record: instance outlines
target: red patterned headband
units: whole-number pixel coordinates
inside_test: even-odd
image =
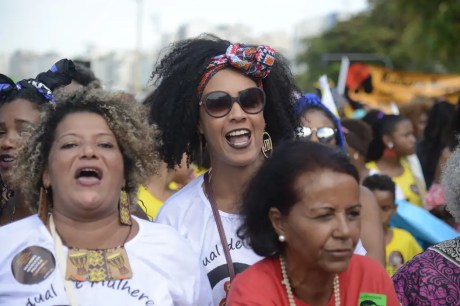
[[[213,57],[207,67],[205,72],[203,74],[198,87],[198,93],[200,98],[205,87],[211,78],[219,71],[227,67],[232,67],[242,71],[242,73],[256,80],[259,87],[262,87],[262,79],[268,76],[275,60],[275,51],[270,47],[266,45],[262,45],[257,47],[247,47],[241,44],[231,44],[227,49],[225,54]]]

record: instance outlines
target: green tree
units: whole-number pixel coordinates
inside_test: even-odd
[[[325,53],[371,53],[384,54],[392,60],[395,69],[417,71],[451,73],[460,73],[460,0],[421,0],[417,1],[397,0],[369,0],[369,7],[367,11],[360,13],[345,21],[338,22],[335,26],[318,36],[304,41],[306,51],[298,56],[297,61],[308,66],[308,71],[304,74],[297,77],[299,85],[303,90],[310,90],[312,83],[322,74],[327,73],[332,79],[337,80],[339,64],[326,65],[320,58]]]

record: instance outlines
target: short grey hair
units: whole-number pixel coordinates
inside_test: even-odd
[[[451,213],[457,223],[460,223],[460,146],[455,149],[443,169],[442,176],[442,185],[445,190],[445,202],[447,210]]]

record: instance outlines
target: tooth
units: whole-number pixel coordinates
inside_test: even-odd
[[[236,130],[238,131],[233,131],[229,133],[229,136],[238,136],[248,134],[249,132],[245,130]]]

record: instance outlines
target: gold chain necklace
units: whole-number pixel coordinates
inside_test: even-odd
[[[287,274],[286,263],[285,259],[283,255],[279,255],[281,269],[283,278],[282,283],[286,288],[289,304],[291,306],[296,306],[293,293],[292,294],[292,290]],[[335,302],[335,306],[340,306],[340,293],[339,278],[337,274],[336,274],[334,278],[333,286],[333,290]]]

